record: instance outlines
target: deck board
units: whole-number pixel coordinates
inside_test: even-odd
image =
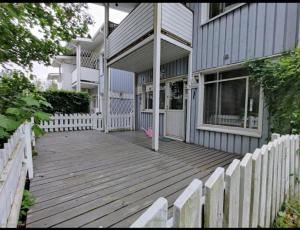
[[[169,212],[171,213],[172,203],[194,178],[199,178],[205,181],[217,166],[227,167],[234,158],[240,158],[241,156],[178,141],[171,141],[167,142],[160,140],[160,152],[152,152],[151,147],[151,138],[147,138],[142,131],[114,132],[107,134],[96,131],[76,131],[78,132],[50,133],[37,140],[37,150],[39,154],[34,160],[35,175],[30,185],[30,189],[36,199],[35,205],[29,210],[27,218],[27,227],[127,227],[135,221],[157,198],[163,196],[169,200]]]

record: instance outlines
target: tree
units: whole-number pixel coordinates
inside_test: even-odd
[[[68,52],[67,48],[62,46],[62,42],[68,42],[78,36],[85,36],[88,31],[88,25],[94,22],[87,12],[87,4],[83,3],[0,3],[0,62],[4,67],[6,62],[13,62],[25,68],[31,68],[33,60],[49,65],[51,56],[57,55]],[[40,38],[33,34],[33,30],[41,33]]]

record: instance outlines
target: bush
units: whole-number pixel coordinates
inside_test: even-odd
[[[278,228],[299,228],[300,226],[300,203],[299,199],[292,197],[285,203],[284,203],[275,220],[274,219],[273,227]]]
[[[275,132],[283,134],[295,134],[300,132],[300,48],[293,51],[285,53],[278,58],[271,59],[253,60],[247,63],[251,75],[256,81],[258,86],[261,85],[263,89],[265,99],[270,115],[271,132]]]
[[[80,92],[61,90],[48,90],[44,92],[41,92],[43,97],[52,105],[52,108],[46,107],[43,108],[43,111],[49,113],[53,114],[56,113],[63,113],[67,114],[76,113],[89,113],[89,104],[90,98],[87,92]]]
[[[3,77],[0,80],[0,148],[2,148],[3,143],[5,143],[10,135],[25,121],[30,121],[30,117],[34,117],[35,123],[32,128],[36,136],[43,134],[43,130],[39,127],[40,121],[49,119],[49,114],[45,113],[40,110],[42,106],[46,108],[51,106],[40,94],[36,89],[36,87],[26,78],[22,72],[14,71],[9,73],[5,73]]]

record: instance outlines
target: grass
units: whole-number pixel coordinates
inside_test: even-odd
[[[300,228],[300,200],[295,198],[291,198],[285,203],[284,203],[275,220],[274,219],[273,227],[276,228]]]
[[[30,192],[30,191],[25,189],[23,193],[23,195],[21,207],[19,218],[19,226],[24,226],[26,222],[27,213],[30,207],[35,204],[35,199]]]

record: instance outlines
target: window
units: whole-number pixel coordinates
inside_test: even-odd
[[[148,87],[144,87],[144,109],[152,109],[153,107],[153,94],[152,87],[150,84]],[[165,109],[165,83],[161,83],[160,86],[160,96],[159,109]]]
[[[182,110],[183,108],[183,93],[184,87],[183,81],[176,81],[178,82],[170,83],[170,90],[169,105],[169,109],[178,110]]]
[[[229,10],[238,4],[240,3],[210,3],[209,6],[209,19],[210,19],[224,12]]]
[[[221,14],[232,9],[233,8],[239,5],[245,4],[243,3],[202,3],[201,6],[201,22],[202,24],[207,22],[210,19],[216,17]]]
[[[249,77],[247,73],[244,69],[239,69],[237,70],[225,71],[204,75],[204,97],[203,124],[207,124],[224,126],[228,126],[240,128],[258,129],[259,108],[260,98],[260,87],[257,87]]]

